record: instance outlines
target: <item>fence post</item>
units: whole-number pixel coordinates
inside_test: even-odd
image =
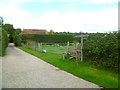
[[[42,43],[38,43],[38,51],[41,51],[42,49]]]
[[[69,46],[69,41],[67,41],[67,46]]]

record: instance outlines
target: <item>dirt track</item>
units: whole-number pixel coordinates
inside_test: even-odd
[[[43,61],[38,58],[27,53],[17,48],[13,47],[8,47],[7,50],[7,56],[3,57],[2,68],[2,75],[3,73],[2,80],[2,87],[5,88],[99,88],[99,86],[90,82],[84,80],[72,75],[72,74],[67,73],[64,71],[60,70],[53,66]]]

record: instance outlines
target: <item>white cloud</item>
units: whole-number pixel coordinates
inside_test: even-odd
[[[81,2],[83,0],[37,0],[35,1],[44,2]]]
[[[118,0],[86,0],[86,2],[97,4],[108,4],[120,1]]]
[[[66,8],[77,6],[77,4],[73,3],[71,3],[64,6]]]
[[[55,31],[62,31],[79,32],[81,31],[86,32],[103,32],[117,30],[117,22],[118,18],[116,17],[118,17],[117,10],[116,8],[110,8],[110,9],[99,12],[78,12],[64,13],[64,14],[57,12],[48,12],[41,16],[37,17],[34,21],[36,23],[35,26],[33,24],[32,28],[45,28],[49,30],[52,29]]]
[[[26,25],[28,25],[28,23],[32,22],[34,17],[37,17],[35,15],[23,9],[18,6],[14,5],[0,5],[0,12],[1,10],[0,14],[4,19],[4,23],[10,23],[14,25],[16,27],[14,28],[21,27],[21,28],[24,27]]]
[[[34,0],[34,1],[47,3],[52,2],[72,2],[70,3],[75,2],[84,2],[98,4],[102,4],[109,3],[107,4],[117,2],[120,0]],[[23,1],[24,0],[22,0],[22,1]]]
[[[59,11],[55,12],[47,12],[41,15],[36,14],[36,15],[27,11],[22,8],[21,9],[18,5],[14,5],[8,4],[10,5],[0,5],[0,15],[3,16],[4,20],[4,23],[8,23],[13,24],[15,28],[33,28],[46,29],[48,30],[53,29],[55,31],[62,31],[79,32],[81,31],[86,32],[101,32],[108,31],[117,30],[118,15],[118,11],[115,7],[107,9],[103,11],[93,12],[72,12],[60,13]],[[68,5],[68,7],[73,5],[71,4],[72,5]],[[77,1],[79,0],[75,0]]]

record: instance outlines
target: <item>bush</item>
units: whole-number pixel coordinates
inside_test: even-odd
[[[14,41],[15,46],[21,46],[21,36],[18,34],[19,35],[15,34],[13,40],[14,38],[13,42]]]
[[[90,34],[90,35],[86,41],[85,39],[84,46],[84,50],[83,48],[84,54],[84,56],[88,59],[86,60],[91,60],[89,61],[97,66],[104,67],[110,69],[114,70],[113,69],[117,70],[118,68],[118,33],[96,33],[94,34]]]

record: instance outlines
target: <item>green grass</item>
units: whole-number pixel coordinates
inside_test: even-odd
[[[109,88],[118,88],[118,75],[114,73],[109,72],[101,69],[99,69],[93,65],[90,64],[84,60],[84,62],[78,62],[71,60],[67,60],[69,59],[62,60],[62,55],[58,54],[50,53],[46,52],[48,53],[45,53],[34,51],[31,50],[23,47],[17,47],[19,48],[26,52],[27,52],[33,55],[38,57],[47,62],[54,65],[54,66],[59,67],[59,68],[75,75],[79,77],[89,81],[97,84],[104,87]]]
[[[49,52],[66,52],[68,47],[66,46],[42,46],[43,51],[44,49],[48,51]],[[68,46],[71,47],[75,47],[73,46]]]

